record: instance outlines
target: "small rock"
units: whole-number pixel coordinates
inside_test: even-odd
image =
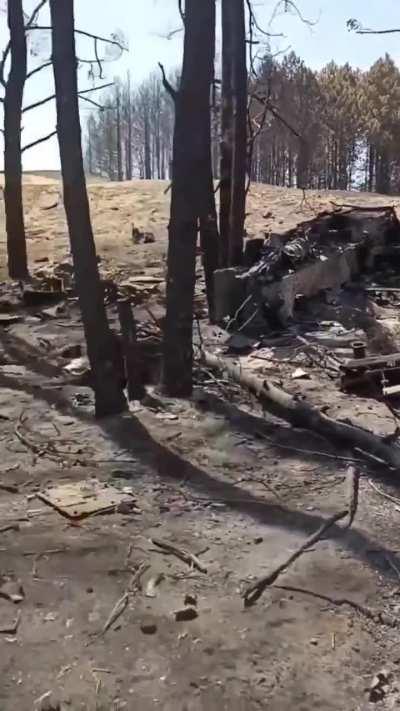
[[[82,348],[80,344],[72,344],[74,345],[69,345],[62,349],[60,353],[60,354],[63,358],[72,359],[80,358],[82,355]]]
[[[198,616],[198,611],[193,607],[186,607],[181,609],[174,612],[175,619],[177,622],[190,621],[195,620]]]
[[[184,601],[184,605],[189,606],[197,606],[197,595],[188,593],[188,594],[185,595]]]
[[[254,538],[254,544],[258,545],[259,544],[263,542],[263,537],[261,536]]]
[[[143,621],[140,626],[141,631],[145,634],[150,635],[154,635],[157,631],[157,624],[154,622],[149,620],[147,621]]]
[[[319,645],[318,644],[318,639],[316,638],[311,638],[310,640],[310,644],[314,645],[315,646]]]

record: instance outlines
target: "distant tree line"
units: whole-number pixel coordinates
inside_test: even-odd
[[[255,142],[251,172],[253,180],[291,187],[347,190],[353,188],[384,193],[398,192],[400,188],[400,71],[389,55],[380,59],[367,71],[354,70],[348,63],[341,67],[332,62],[318,72],[310,69],[292,52],[279,62],[266,58],[252,90],[253,119],[260,109],[260,103],[254,95],[262,101],[267,99],[276,113],[268,112],[264,126]]]
[[[95,111],[91,113],[87,121],[86,144],[86,168],[92,174],[101,175],[113,181],[131,180],[133,176],[145,179],[169,179],[171,175],[172,145],[174,121],[174,108],[172,99],[163,88],[161,76],[153,74],[138,86],[133,88],[129,72],[125,79],[117,79],[114,86],[103,96]],[[171,83],[175,82],[177,77],[171,77]]]
[[[379,59],[367,72],[352,68],[349,64],[339,66],[332,62],[319,71],[312,70],[293,52],[279,60],[266,56],[261,63],[256,77],[249,81],[249,156],[248,171],[253,181],[291,187],[326,189],[358,189],[389,194],[400,190],[400,71],[389,55]],[[100,106],[90,116],[87,123],[86,164],[91,173],[100,174],[112,180],[122,180],[137,177],[151,179],[170,179],[174,110],[173,102],[163,86],[161,76],[154,74],[137,87],[132,87],[129,76],[123,81],[117,80],[115,85],[103,98]],[[212,149],[214,178],[220,179],[219,159],[221,127],[220,92],[218,83],[213,95],[212,128]],[[172,85],[178,86],[178,73],[170,80]]]

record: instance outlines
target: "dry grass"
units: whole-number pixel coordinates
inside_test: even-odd
[[[160,263],[165,255],[170,193],[166,192],[168,181],[143,181],[137,180],[122,183],[96,182],[88,180],[88,188],[93,225],[98,252],[108,267],[129,266],[131,271],[141,271],[145,267]],[[321,210],[333,208],[329,200],[363,202],[370,204],[399,204],[385,196],[350,193],[309,191],[305,201],[302,191],[257,184],[251,189],[248,201],[247,231],[251,236],[261,232],[281,232],[293,227],[300,222],[311,218]],[[63,258],[69,250],[60,181],[47,176],[58,174],[44,171],[37,174],[26,174],[24,182],[24,198],[30,262],[46,257],[56,260]],[[156,244],[136,246],[132,244],[131,235],[133,225],[141,229],[152,231],[156,237]],[[4,206],[1,200],[0,213],[0,277],[5,278],[6,255],[4,225]]]

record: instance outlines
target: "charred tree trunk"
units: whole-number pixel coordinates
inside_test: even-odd
[[[152,180],[151,158],[150,135],[150,130],[149,119],[148,114],[146,109],[144,120],[144,175],[145,179]]]
[[[52,55],[56,94],[57,122],[64,195],[64,202],[69,231],[76,283],[92,375],[96,402],[96,416],[103,416],[117,413],[125,409],[126,403],[123,391],[123,362],[116,338],[109,329],[98,269],[83,166],[78,100],[77,73],[77,62],[75,49],[73,0],[50,0],[52,32]]]
[[[221,8],[222,28],[222,78],[221,101],[221,135],[220,158],[220,209],[219,220],[221,249],[220,254],[220,266],[227,266],[228,262],[230,226],[231,198],[231,188],[233,157],[233,114],[232,81],[233,52],[232,43],[231,8],[231,0],[222,0]]]
[[[121,124],[121,105],[120,90],[118,86],[116,92],[116,111],[117,127],[116,125],[117,133],[117,171],[118,181],[121,182],[123,181],[123,166],[122,161]]]
[[[27,48],[24,19],[22,0],[8,0],[8,23],[10,34],[10,54],[11,62],[9,74],[5,88],[4,105],[4,174],[5,178],[4,191],[9,276],[13,279],[25,279],[28,275],[27,253],[23,209],[22,182],[21,125],[23,95],[27,72]]]
[[[213,179],[213,139],[214,97],[209,111],[204,115],[204,131],[205,153],[208,163],[208,185],[204,187],[208,193],[208,209],[206,215],[200,215],[200,239],[206,287],[207,299],[210,323],[214,323],[215,318],[214,289],[214,273],[219,265],[219,237]],[[209,79],[210,88],[213,84],[214,78],[215,46],[215,13],[212,23],[212,34],[209,40],[209,51],[212,55],[207,64],[211,72]]]
[[[193,355],[192,341],[196,251],[198,221],[210,214],[210,89],[213,70],[215,19],[215,0],[186,0],[184,54],[180,87],[175,96],[175,121],[172,176],[171,207],[169,235],[167,290],[167,309],[164,336],[164,366],[163,379],[165,388],[170,395],[183,397],[191,394]]]
[[[127,80],[127,135],[125,152],[126,168],[126,179],[130,181],[132,180],[132,166],[133,162],[132,157],[132,138],[133,140],[132,131],[132,125],[133,121],[132,112],[131,87],[130,75],[128,71]]]
[[[233,54],[232,67],[233,115],[233,134],[232,175],[230,216],[229,265],[234,266],[242,264],[243,256],[246,190],[247,142],[247,77],[246,54],[246,33],[244,0],[231,0],[232,24],[232,50]]]

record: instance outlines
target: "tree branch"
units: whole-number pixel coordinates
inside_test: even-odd
[[[28,19],[25,25],[25,31],[28,31],[34,27],[34,24],[42,8],[47,2],[47,0],[40,0],[39,4],[35,7]],[[10,51],[11,46],[11,42],[9,40],[3,52],[2,57],[0,63],[0,83],[5,89],[6,83],[4,77],[4,69],[7,58]]]
[[[78,98],[83,100],[98,108],[98,109],[102,111],[107,110],[113,110],[117,107],[113,106],[105,106],[85,96],[82,96],[80,92],[78,92]]]
[[[93,91],[97,91],[114,86],[114,82],[109,82],[107,83],[102,85],[89,88],[85,90],[80,90],[78,93],[79,97],[85,94],[90,93]]]
[[[178,7],[179,13],[181,17],[183,23],[185,23],[185,14],[183,8],[183,0],[178,0]]]
[[[162,82],[165,89],[169,95],[170,95],[174,102],[176,101],[177,96],[177,92],[172,86],[168,80],[166,76],[165,69],[163,65],[159,62],[158,65],[160,68],[162,75]]]
[[[37,73],[46,68],[52,66],[52,61],[50,60],[46,62],[30,71],[26,76],[26,79],[29,79]]]
[[[31,110],[39,107],[55,99],[56,95],[54,94],[27,106],[22,109],[22,113],[25,113]]]
[[[24,152],[50,139],[54,136],[57,135],[57,129],[55,130],[49,134],[27,145],[22,147],[21,152]]]
[[[47,0],[41,0],[37,6],[34,9],[25,26],[25,30],[29,30],[33,28],[35,22],[42,8],[47,2]]]
[[[76,34],[87,37],[96,41],[98,41],[118,47],[122,51],[127,51],[127,47],[126,47],[120,42],[118,40],[96,35],[86,31],[75,29],[74,32]],[[42,26],[36,25],[30,29],[47,31],[51,31],[53,27],[49,26]]]
[[[396,28],[381,30],[376,30],[368,28],[363,28],[362,24],[358,19],[352,18],[347,21],[346,25],[349,31],[354,31],[358,34],[363,35],[367,34],[380,35],[392,34],[396,33],[400,33],[400,28]]]

